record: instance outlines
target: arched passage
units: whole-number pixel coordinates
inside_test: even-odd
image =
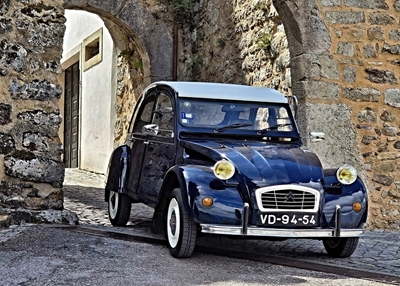
[[[173,42],[171,32],[163,22],[154,18],[150,12],[137,1],[84,1],[73,1],[66,0],[63,4],[64,9],[76,9],[83,10],[94,13],[100,16],[103,20],[113,36],[117,45],[122,43],[118,37],[118,30],[122,30],[137,43],[148,60],[148,65],[149,70],[145,72],[145,80],[152,82],[160,80],[172,80],[172,70]]]

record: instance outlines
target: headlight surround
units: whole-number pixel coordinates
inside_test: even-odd
[[[342,166],[337,170],[336,175],[337,178],[340,183],[345,185],[349,185],[355,182],[357,178],[357,171],[353,166],[346,164]]]
[[[223,180],[227,180],[231,178],[232,178],[235,173],[235,169],[234,165],[230,162],[226,160],[221,160],[217,162],[216,163],[213,168],[214,175],[219,179]]]

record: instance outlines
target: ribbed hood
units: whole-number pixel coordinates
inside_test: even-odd
[[[195,141],[182,141],[182,146],[217,161],[227,157],[236,167],[238,171],[256,184],[269,185],[316,182],[323,178],[323,170],[319,159],[314,153],[301,149],[299,145],[291,144],[268,143],[252,141],[245,144],[241,141],[228,140],[197,140]]]

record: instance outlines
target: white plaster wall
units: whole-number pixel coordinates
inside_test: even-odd
[[[72,56],[70,51],[76,50],[76,47],[81,45],[83,40],[101,27],[103,27],[103,48],[102,61],[94,66],[85,71],[83,71],[81,58],[81,69],[80,118],[80,153],[79,168],[100,173],[106,173],[109,158],[113,150],[114,132],[114,128],[116,117],[114,105],[115,101],[116,87],[115,71],[116,51],[110,34],[99,16],[87,12],[74,10],[66,10],[66,31],[64,39],[63,54],[62,62],[68,61],[68,56]]]

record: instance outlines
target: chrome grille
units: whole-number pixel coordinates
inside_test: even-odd
[[[319,202],[320,194],[317,190],[311,188],[299,186],[293,188],[293,185],[288,185],[284,186],[280,186],[272,187],[268,187],[256,190],[257,203],[261,211],[300,211],[307,212],[305,211],[313,212],[317,211]]]

